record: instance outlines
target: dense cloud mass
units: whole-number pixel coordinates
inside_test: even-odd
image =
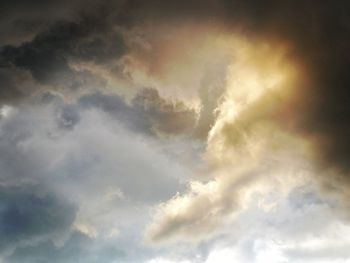
[[[350,256],[346,249],[350,242],[343,233],[348,231],[350,173],[350,128],[349,124],[350,108],[350,52],[350,4],[345,1],[209,0],[172,1],[150,0],[74,0],[68,1],[17,0],[0,2],[0,262],[233,262],[347,262]]]
[[[28,187],[2,187],[1,192],[2,207],[1,210],[1,251],[6,251],[6,249],[10,249],[15,245],[28,242],[36,242],[53,238],[58,238],[67,231],[73,222],[75,217],[75,207],[67,202],[49,194],[42,193],[41,196],[35,190]]]

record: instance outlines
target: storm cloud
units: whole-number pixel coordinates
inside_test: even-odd
[[[209,0],[176,1],[142,0],[65,1],[17,0],[0,2],[0,108],[0,251],[3,262],[46,262],[51,254],[57,257],[57,262],[75,262],[82,259],[82,254],[104,257],[105,262],[123,259],[145,262],[155,255],[140,244],[143,235],[150,244],[165,244],[169,241],[208,245],[224,236],[226,228],[246,217],[266,220],[279,229],[283,228],[277,219],[262,216],[259,209],[271,211],[276,207],[276,217],[297,217],[290,210],[308,217],[303,208],[291,206],[308,201],[308,208],[326,216],[328,222],[336,222],[330,215],[333,207],[341,217],[348,214],[350,155],[350,92],[350,54],[350,4],[345,1]],[[276,245],[285,258],[298,260],[334,258],[335,250],[347,257],[341,244],[326,254],[297,245],[291,230],[283,235],[294,241],[284,249]],[[309,196],[294,190],[301,184],[316,185]],[[273,192],[286,202],[264,203],[264,198]],[[136,252],[130,248],[133,241],[138,242],[137,249],[145,249],[142,259],[131,255]],[[254,254],[252,238],[262,238],[250,233],[250,237],[236,244],[248,241],[249,254]],[[240,260],[247,262],[259,262],[257,258],[244,254]],[[260,199],[257,205],[251,201],[256,194]],[[258,206],[257,215],[250,211],[254,205]],[[110,245],[117,240],[121,242],[120,247]],[[314,195],[321,195],[317,201],[309,199]],[[207,258],[197,259],[210,262],[210,251]],[[304,224],[314,234],[312,226]],[[106,247],[96,246],[96,240]]]

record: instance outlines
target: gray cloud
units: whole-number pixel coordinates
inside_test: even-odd
[[[97,247],[94,240],[87,236],[79,232],[73,232],[69,238],[64,244],[63,246],[57,246],[52,242],[46,242],[35,245],[17,248],[13,254],[5,259],[9,263],[21,262],[25,261],[29,263],[50,262],[61,263],[65,262],[70,263],[82,261],[91,263],[96,262],[113,262],[125,259],[124,251],[117,248],[119,247],[109,244],[108,244],[103,247]]]
[[[168,134],[188,134],[192,132],[196,124],[196,113],[187,107],[181,102],[174,102],[168,101],[160,96],[157,90],[153,89],[141,89],[132,100],[130,104],[126,103],[124,99],[115,95],[105,95],[98,93],[90,95],[87,95],[79,99],[79,104],[86,108],[95,107],[100,108],[123,123],[127,127],[135,131],[147,134],[155,134],[159,133]]]
[[[157,133],[170,134],[180,133],[184,130],[193,128],[195,115],[182,104],[171,103],[160,97],[155,90],[147,89],[137,94],[133,101],[126,103],[123,98],[116,95],[105,95],[98,93],[83,96],[77,101],[69,104],[60,98],[51,94],[45,94],[20,107],[11,107],[0,123],[0,131],[2,139],[0,143],[0,153],[3,157],[0,162],[2,169],[0,179],[2,184],[9,186],[5,189],[11,189],[14,197],[20,198],[21,192],[12,186],[21,184],[24,190],[28,190],[27,184],[43,184],[43,189],[49,193],[52,192],[71,201],[79,210],[76,222],[90,227],[104,238],[108,239],[114,228],[128,236],[132,233],[136,239],[142,232],[151,205],[161,200],[166,200],[184,187],[180,183],[190,172],[177,163],[170,160],[171,146],[167,149],[157,143]],[[66,241],[62,247],[48,243],[40,243],[43,239],[37,233],[38,240],[34,243],[27,244],[24,236],[18,236],[18,242],[12,245],[16,249],[13,255],[8,257],[5,261],[14,262],[23,260],[46,261],[49,252],[57,256],[57,262],[73,261],[95,253],[107,253],[104,247],[99,248],[102,252],[96,252],[96,240],[90,240],[86,248],[70,255],[71,247],[70,240]],[[127,261],[131,257],[129,248],[124,246],[131,240],[122,240],[122,249],[127,255],[123,260]],[[64,208],[57,206],[58,212],[63,217],[55,216],[59,223],[69,213]],[[43,234],[49,235],[51,231],[64,232],[63,229],[56,229],[54,225],[48,225],[48,229],[43,229]],[[181,126],[180,130],[176,128],[176,122],[184,118],[189,126]],[[161,120],[170,116],[173,123],[167,128]],[[13,231],[25,232],[17,224]],[[105,262],[113,259],[113,255],[105,255]],[[16,214],[18,220],[26,220],[22,214]],[[77,227],[71,223],[64,231]],[[129,223],[133,221],[133,229],[128,228]],[[183,151],[185,144],[181,144],[179,150]],[[33,190],[33,195],[39,194],[39,190]],[[35,220],[32,227],[38,226]],[[139,216],[141,210],[145,216]],[[30,106],[34,101],[37,106]],[[94,262],[93,256],[88,259]],[[111,245],[106,241],[106,247]],[[157,124],[162,124],[161,129]],[[136,258],[136,262],[142,259]]]
[[[2,205],[0,210],[1,230],[3,239],[0,243],[3,250],[10,252],[15,249],[13,256],[8,256],[5,262],[46,260],[49,252],[57,256],[57,262],[73,261],[88,255],[104,255],[106,263],[115,258],[111,253],[115,250],[118,259],[122,250],[126,254],[125,262],[134,257],[128,244],[134,239],[139,239],[152,206],[161,200],[166,200],[183,188],[181,181],[189,175],[189,171],[164,151],[164,145],[160,145],[156,136],[152,136],[143,129],[131,129],[129,124],[123,124],[123,120],[117,113],[121,109],[121,116],[136,109],[120,100],[122,108],[105,108],[108,103],[103,95],[97,104],[93,99],[87,105],[81,101],[69,104],[54,96],[47,95],[36,100],[37,106],[24,105],[10,108],[0,121],[0,153],[2,157],[0,163],[1,171],[0,176]],[[64,235],[73,230],[86,231],[90,238],[84,237],[88,245],[73,253],[73,241],[64,240]],[[119,238],[118,233],[122,233],[120,249],[109,243]],[[116,105],[117,96],[111,96],[112,105]],[[145,257],[150,253],[147,249],[140,247],[140,251],[145,249]],[[94,262],[99,259],[89,256],[89,261]],[[95,240],[95,232],[100,241]],[[97,248],[96,242],[103,244]],[[172,152],[170,144],[167,150]]]
[[[25,41],[17,46],[11,45],[2,46],[0,50],[0,63],[1,67],[6,69],[17,68],[29,71],[35,80],[42,84],[49,85],[56,87],[51,89],[63,88],[68,90],[85,89],[89,87],[103,87],[105,84],[103,79],[86,70],[75,70],[69,63],[82,61],[103,64],[118,60],[126,52],[126,47],[123,38],[120,33],[113,29],[106,18],[95,17],[90,15],[76,17],[74,21],[56,21],[47,28],[38,33],[33,39]],[[4,93],[14,94],[12,90],[20,89],[17,87],[9,87],[5,81],[1,86],[5,89]],[[25,95],[29,96],[36,90],[25,90]],[[11,78],[18,78],[15,74]]]
[[[27,244],[31,245],[41,241],[57,239],[69,230],[75,218],[76,210],[75,206],[51,193],[44,193],[48,190],[41,186],[33,187],[23,185],[16,187],[1,187],[0,231],[1,235],[0,248],[3,252],[14,247]]]

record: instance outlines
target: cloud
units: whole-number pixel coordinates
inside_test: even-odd
[[[1,205],[0,220],[1,224],[0,231],[1,235],[0,246],[1,251],[4,252],[17,246],[34,245],[40,242],[48,240],[54,241],[58,239],[68,232],[75,219],[76,211],[76,207],[68,201],[56,196],[51,193],[44,193],[48,190],[42,186],[33,187],[24,185],[14,187],[1,186]]]
[[[89,262],[105,262],[114,262],[117,260],[124,259],[125,257],[124,251],[110,244],[100,247],[96,246],[95,241],[87,236],[79,232],[73,232],[67,241],[65,242],[63,246],[57,246],[51,242],[47,242],[35,245],[17,248],[13,254],[6,258],[6,262],[12,263],[25,261],[30,263],[39,262],[74,262],[80,261]]]
[[[144,112],[149,118],[153,126],[154,130],[167,134],[171,134],[190,133],[196,123],[196,114],[194,110],[187,107],[184,103],[180,102],[169,102],[163,98],[161,98],[157,90],[151,89],[144,89],[139,92],[133,99],[132,104],[135,109],[140,112]]]
[[[165,21],[167,26],[159,26],[159,36],[167,36],[166,32],[177,32],[170,43],[163,42],[161,37],[153,36],[149,37],[151,46],[157,48],[149,50],[148,54],[162,54],[158,57],[142,57],[151,63],[151,74],[167,80],[171,79],[171,74],[183,76],[174,70],[165,61],[172,61],[174,65],[180,65],[180,56],[177,50],[184,50],[192,44],[185,41],[189,31],[195,36],[205,28],[210,31],[213,27],[221,38],[222,33],[238,37],[245,37],[252,43],[258,42],[273,46],[277,49],[281,46],[287,47],[284,61],[291,61],[300,73],[297,80],[292,83],[293,87],[290,93],[279,102],[275,101],[277,109],[272,115],[260,116],[267,119],[273,118],[277,125],[285,125],[286,129],[304,138],[313,144],[315,165],[323,171],[336,171],[337,176],[328,175],[320,176],[320,181],[340,194],[343,184],[348,184],[348,168],[349,146],[346,142],[349,131],[347,124],[347,118],[349,110],[347,98],[349,78],[347,72],[349,61],[347,54],[347,47],[349,43],[348,33],[350,29],[347,14],[350,5],[343,2],[306,3],[302,1],[281,1],[269,0],[262,3],[255,1],[191,1],[191,3],[180,1],[169,6],[152,0],[146,4],[136,0],[130,8],[135,20],[146,21],[153,25]],[[191,30],[191,25],[195,25],[196,30]],[[147,34],[147,25],[143,31]],[[189,90],[183,89],[183,94]]]
[[[27,106],[23,109],[14,110],[1,122],[1,128],[3,139],[0,147],[4,157],[1,163],[3,170],[3,180],[8,184],[13,184],[30,179],[40,180],[44,179],[49,181],[48,174],[57,174],[57,179],[64,177],[67,183],[74,178],[78,180],[85,178],[87,184],[90,179],[97,183],[94,173],[106,174],[106,178],[100,182],[108,186],[107,177],[113,181],[118,180],[124,194],[131,193],[144,196],[140,199],[148,197],[156,199],[160,197],[149,195],[152,191],[151,183],[148,186],[148,180],[153,181],[152,177],[161,184],[169,179],[168,187],[163,186],[158,190],[166,192],[172,187],[170,181],[176,180],[176,170],[180,177],[182,173],[175,163],[173,175],[169,175],[166,168],[171,162],[164,156],[143,143],[143,139],[152,144],[152,137],[146,137],[143,129],[134,131],[130,134],[120,123],[118,116],[113,116],[114,112],[105,113],[99,109],[100,104],[90,105],[87,109],[85,104],[75,104],[67,105],[61,102],[44,104],[37,108]],[[144,173],[148,173],[143,180],[138,179],[133,184],[129,185],[131,177],[136,178]],[[160,160],[157,167],[151,167],[153,157]],[[131,145],[129,143],[129,137],[136,136]],[[99,151],[109,157],[105,158],[99,157]],[[132,164],[136,158],[139,162],[138,167]],[[13,165],[21,159],[21,165]],[[45,162],[48,166],[42,166],[41,162]],[[60,169],[65,171],[60,176]],[[113,174],[121,175],[113,178]],[[40,120],[46,120],[40,125]],[[89,162],[93,159],[97,162]]]
[[[129,129],[146,134],[158,134],[156,133],[172,135],[191,133],[196,125],[196,112],[192,109],[188,108],[183,102],[171,102],[160,96],[157,90],[148,88],[149,89],[142,89],[135,95],[130,104],[128,104],[121,96],[97,93],[84,96],[79,99],[79,104],[86,108],[95,107],[101,108],[103,110],[126,125]]]
[[[32,39],[24,42],[17,46],[11,45],[2,46],[0,52],[0,63],[3,69],[8,70],[15,68],[29,71],[35,80],[41,84],[52,86],[45,88],[53,90],[59,88],[63,90],[67,89],[71,91],[83,89],[88,89],[88,87],[104,87],[106,83],[104,79],[87,70],[78,70],[72,67],[71,63],[83,61],[85,63],[89,62],[99,64],[107,64],[112,61],[116,61],[122,57],[126,51],[126,47],[121,33],[113,29],[113,25],[110,25],[107,19],[98,18],[98,20],[91,15],[75,17],[73,21],[56,21],[46,29],[41,31]],[[20,89],[17,87],[10,88],[5,81],[2,85],[11,94],[11,89]],[[24,90],[23,95],[31,96],[36,90]],[[18,76],[14,74],[11,78],[17,78]]]
[[[259,157],[262,172],[254,171],[255,176],[239,189],[251,189],[251,185],[264,170],[262,165],[272,156],[280,160],[280,149],[287,149],[291,155],[286,157],[286,166],[294,166],[293,159],[305,158],[318,172],[311,173],[324,188],[345,200],[348,179],[347,162],[348,157],[346,140],[348,104],[346,100],[348,78],[345,73],[349,61],[345,55],[348,40],[347,33],[349,28],[343,4],[331,4],[327,2],[317,5],[289,1],[282,3],[275,1],[260,3],[249,1],[242,3],[237,1],[225,2],[217,1],[224,4],[225,8],[223,19],[214,20],[213,24],[220,28],[223,24],[224,31],[236,37],[236,41],[230,42],[236,51],[231,63],[224,98],[217,107],[219,113],[212,128],[209,133],[207,154],[210,161],[214,160],[218,172],[214,169],[212,181],[194,188],[190,186],[188,192],[181,196],[177,196],[160,207],[160,212],[148,234],[154,241],[170,239],[190,239],[189,235],[200,237],[202,233],[205,237],[212,229],[212,224],[220,225],[223,217],[229,216],[238,197],[233,197],[229,202],[233,207],[226,207],[226,192],[219,185],[232,185],[226,182],[239,182],[246,174],[236,174],[228,164],[248,167],[252,165],[237,155],[245,156],[247,161],[256,150],[263,152]],[[177,18],[187,18],[186,13],[177,16],[176,12],[161,5],[152,9],[151,14],[158,11],[170,14],[169,24],[177,22]],[[180,9],[185,7],[192,11],[192,6],[180,2],[175,7]],[[229,170],[226,176],[217,175],[227,166]],[[203,13],[198,12],[196,18],[203,22]],[[216,18],[218,9],[212,9],[212,16]],[[267,174],[273,172],[269,170],[265,176],[267,182],[269,179]],[[260,148],[260,142],[264,145],[267,149]],[[219,213],[215,216],[218,211],[225,211],[225,215]],[[333,52],[334,45],[338,51]],[[163,15],[158,19],[162,21]]]
[[[319,195],[311,182],[305,182],[288,192],[279,191],[280,188],[274,188],[267,196],[263,193],[255,193],[246,204],[245,209],[236,215],[233,221],[229,221],[222,231],[214,238],[203,240],[200,245],[193,247],[187,245],[188,250],[196,252],[192,254],[188,252],[178,252],[176,257],[169,252],[163,256],[163,261],[178,262],[184,261],[197,262],[230,262],[234,261],[258,263],[269,262],[329,262],[334,261],[347,262],[349,252],[345,248],[349,242],[348,233],[349,227],[346,221],[339,218],[334,211],[333,204]],[[187,239],[182,238],[180,243]]]
[[[225,73],[226,86],[220,102],[216,109],[217,115],[215,122],[209,132],[205,157],[206,162],[198,173],[204,174],[208,182],[202,181],[200,177],[194,178],[190,183],[188,191],[182,195],[178,195],[160,206],[154,222],[146,234],[146,238],[154,242],[178,241],[182,240],[198,242],[212,237],[224,225],[243,209],[247,200],[255,191],[265,191],[271,185],[280,184],[278,178],[285,166],[297,170],[304,170],[303,166],[307,167],[308,151],[304,148],[302,139],[296,138],[282,127],[277,125],[274,118],[264,118],[273,116],[280,101],[288,91],[289,75],[294,76],[289,71],[289,67],[280,67],[284,57],[283,51],[270,49],[262,44],[250,45],[239,42],[231,42],[237,46],[233,62],[229,66]],[[288,181],[290,185],[282,187],[293,187],[293,180]],[[269,54],[270,60],[263,60]]]
[[[1,167],[0,179],[3,204],[0,214],[2,237],[1,248],[10,252],[1,255],[10,261],[45,260],[48,254],[41,249],[58,256],[57,263],[82,257],[81,253],[95,253],[96,243],[101,242],[101,256],[111,245],[111,250],[116,248],[110,244],[120,239],[120,249],[126,253],[126,260],[134,257],[130,249],[132,240],[139,239],[153,205],[162,200],[166,200],[183,188],[183,182],[190,174],[189,168],[182,165],[178,159],[171,159],[172,147],[185,147],[172,142],[167,146],[160,144],[158,137],[148,133],[143,129],[129,129],[130,125],[124,125],[122,117],[135,109],[120,99],[121,109],[108,108],[108,101],[117,102],[118,96],[105,97],[92,94],[92,98],[100,98],[101,100],[90,100],[89,104],[82,103],[83,99],[69,104],[54,96],[35,97],[36,107],[31,103],[16,107],[7,106],[0,122],[0,131],[2,139],[0,143]],[[89,239],[88,252],[83,249],[71,256],[72,243],[67,236],[72,231],[82,231],[86,234],[93,233]],[[154,111],[153,103],[165,102],[158,97],[154,97],[150,105]],[[145,250],[145,258],[150,253],[147,249],[140,247],[140,251]],[[106,254],[106,263],[114,257]]]
[[[46,190],[73,199],[81,208],[75,226],[84,225],[93,232],[106,232],[116,214],[106,212],[116,201],[120,213],[135,215],[138,208],[144,211],[158,202],[162,202],[154,221],[146,234],[148,239],[160,242],[185,240],[201,241],[217,237],[225,226],[240,215],[256,192],[263,191],[265,195],[275,186],[289,193],[298,181],[294,174],[305,173],[323,187],[323,193],[332,194],[343,201],[336,204],[347,207],[349,180],[349,99],[348,53],[350,25],[348,15],[349,5],[343,1],[323,1],[319,3],[300,1],[224,1],[178,1],[171,3],[160,1],[27,1],[17,1],[0,3],[0,29],[6,33],[0,38],[4,44],[0,49],[0,87],[1,103],[13,105],[13,112],[1,115],[1,183],[10,188],[41,182]],[[190,172],[162,152],[160,142],[182,137],[207,143],[207,149],[201,160],[204,164],[195,173],[204,175],[190,180],[188,190],[178,195],[180,175]],[[48,104],[31,98],[42,92],[64,95],[60,102],[47,96]],[[301,258],[316,254],[307,249],[302,252],[289,249],[290,256]],[[32,194],[16,190],[20,201]],[[52,200],[53,206],[61,207]],[[128,206],[139,207],[128,210]],[[267,247],[277,248],[269,243]]]

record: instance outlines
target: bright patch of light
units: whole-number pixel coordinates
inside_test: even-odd
[[[212,251],[209,255],[205,263],[216,263],[220,262],[221,263],[225,263],[240,262],[240,259],[236,252],[234,250],[227,248],[223,248],[225,249],[220,249]]]
[[[191,263],[190,261],[184,260],[177,261],[161,258],[155,258],[157,259],[153,259],[147,262],[148,263]]]
[[[7,105],[3,105],[0,109],[0,116],[6,118],[11,112],[13,108]]]
[[[289,262],[287,260],[282,254],[279,248],[275,246],[268,246],[264,248],[257,252],[256,259],[255,263],[285,263]]]

